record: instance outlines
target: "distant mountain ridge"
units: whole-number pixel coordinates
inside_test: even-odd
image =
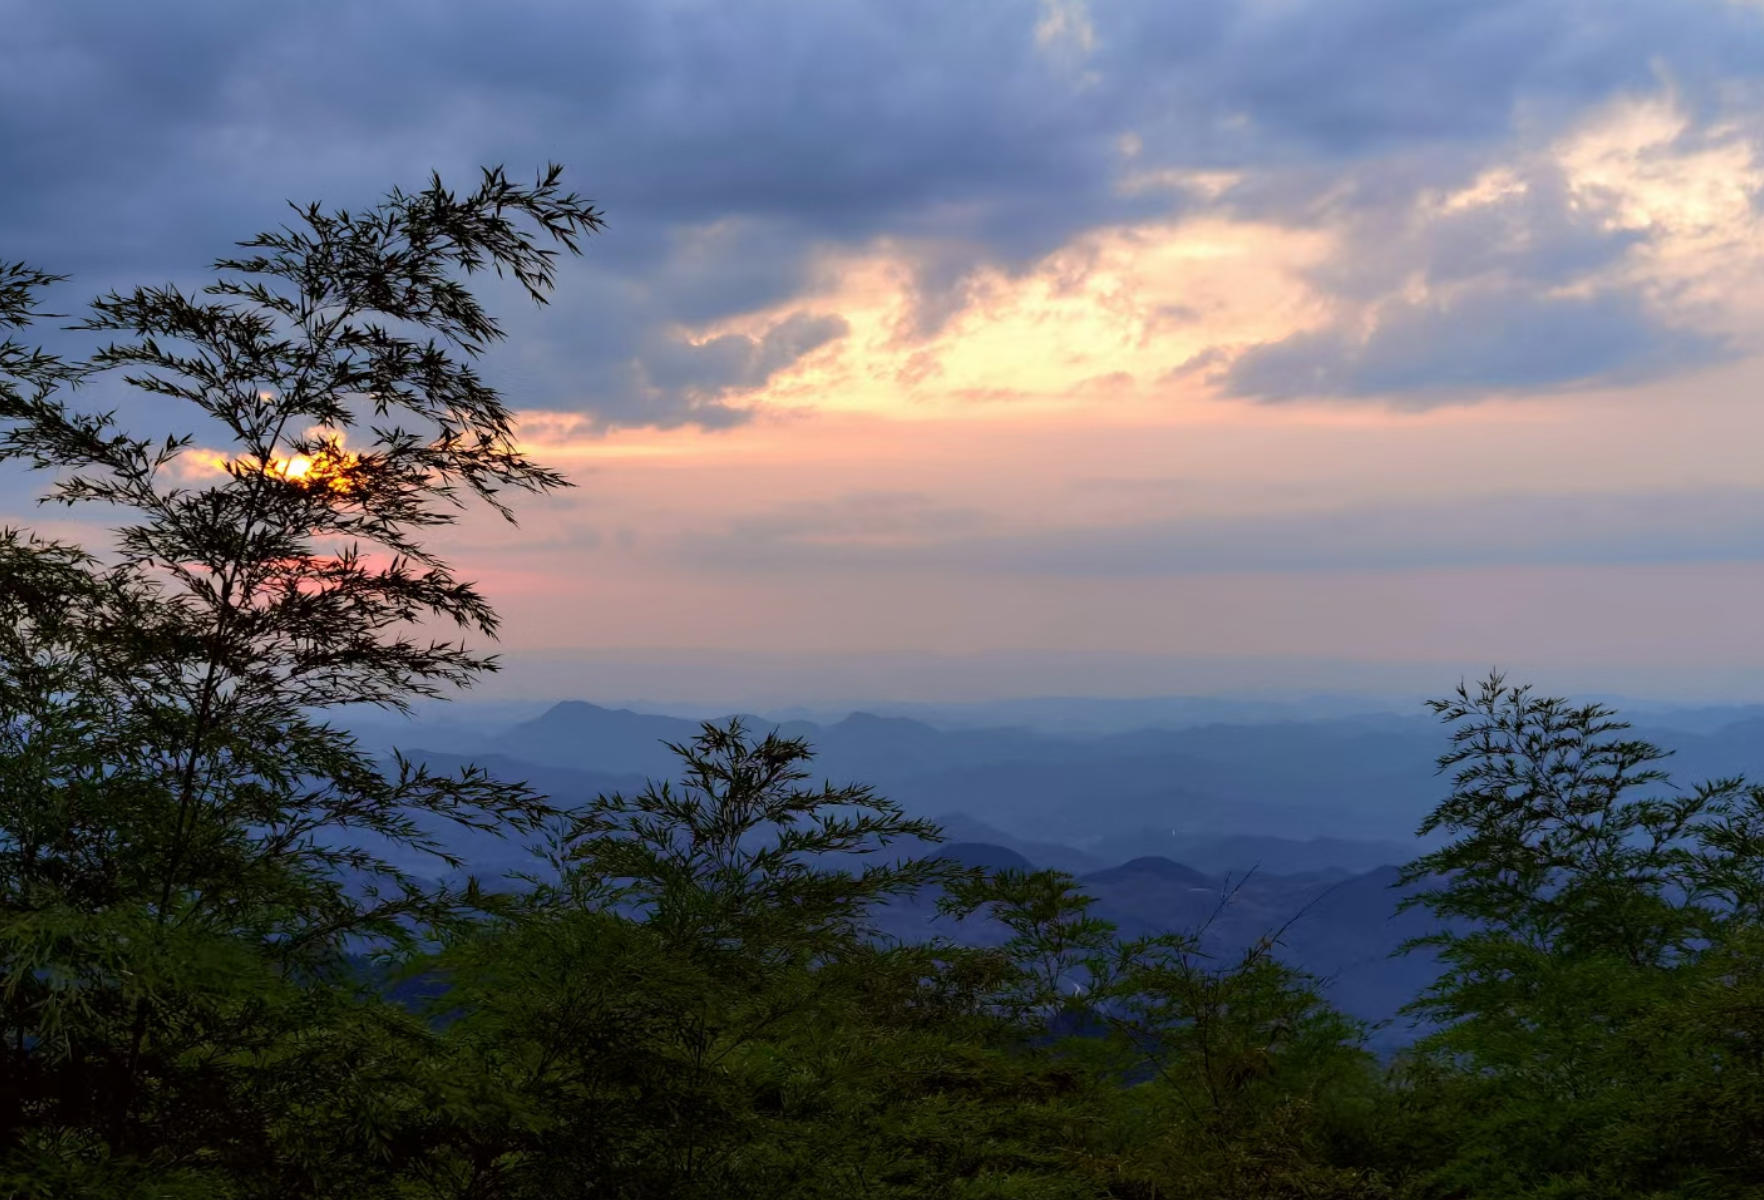
[[[838,783],[867,783],[919,816],[961,813],[1012,839],[1043,846],[1042,859],[1076,870],[1121,861],[1137,852],[1217,860],[1243,870],[1256,863],[1286,871],[1337,866],[1352,872],[1407,858],[1418,823],[1450,787],[1437,773],[1436,758],[1447,746],[1447,732],[1431,718],[1385,716],[1151,730],[1080,740],[1014,729],[939,730],[919,720],[858,713],[826,726],[748,718],[752,730],[804,737],[815,749],[814,773]],[[702,726],[692,719],[637,713],[572,700],[487,739],[483,753],[542,768],[575,770],[608,777],[673,778],[679,763],[663,742],[691,740]],[[1753,716],[1705,733],[1638,727],[1634,733],[1678,752],[1666,765],[1681,782],[1743,773],[1764,779],[1764,718]],[[976,833],[974,840],[1001,842],[998,836]]]
[[[919,721],[859,713],[826,727],[794,722],[774,726],[750,717],[751,728],[806,738],[816,751],[815,771],[837,783],[867,782],[919,814],[960,810],[1008,828],[1017,835],[1070,843],[1108,834],[1110,828],[1086,829],[1073,814],[1104,815],[1119,833],[1152,823],[1207,833],[1241,832],[1247,821],[1284,824],[1299,835],[1393,826],[1363,800],[1391,792],[1391,780],[1430,768],[1436,744],[1417,738],[1392,742],[1392,735],[1349,725],[1336,732],[1307,725],[1225,726],[1176,731],[1152,731],[1097,740],[1062,739],[1018,729],[940,731]],[[496,752],[539,765],[671,778],[678,764],[662,742],[688,740],[700,730],[699,722],[566,702],[492,740]]]
[[[1152,855],[1138,857],[1114,867],[1085,875],[1081,879],[1088,885],[1105,887],[1120,884],[1156,884],[1163,887],[1178,887],[1191,891],[1211,891],[1218,885],[1218,881],[1195,869],[1161,856]]]
[[[1264,934],[1283,929],[1282,955],[1330,981],[1330,995],[1347,1013],[1384,1022],[1433,979],[1437,965],[1428,953],[1391,957],[1401,942],[1429,931],[1424,911],[1396,912],[1398,867],[1424,849],[1412,831],[1451,786],[1436,770],[1448,733],[1432,719],[1378,716],[1144,730],[1080,739],[1014,728],[941,730],[912,718],[856,713],[828,725],[748,719],[751,731],[804,737],[816,751],[815,778],[861,783],[946,827],[946,843],[894,846],[892,854],[937,853],[985,869],[1051,867],[1072,873],[1095,900],[1093,911],[1130,935],[1204,930],[1208,952],[1229,957]],[[474,762],[500,778],[526,780],[567,808],[602,792],[640,790],[647,779],[676,779],[680,764],[663,742],[687,742],[701,731],[700,721],[567,701],[472,746],[410,751],[411,757],[445,771]],[[1676,752],[1665,764],[1679,783],[1742,774],[1764,779],[1764,716],[1749,714],[1705,732],[1638,726],[1633,734]],[[934,895],[889,905],[877,916],[885,932],[912,939],[942,932],[976,944],[996,943],[1005,933],[983,921],[937,924]],[[526,848],[483,834],[437,829],[474,869],[492,877],[537,865]],[[1389,1046],[1407,1037],[1400,1022],[1379,1035]],[[1713,723],[1714,714],[1692,713],[1685,723]]]
[[[1410,889],[1397,888],[1398,869],[1386,867],[1357,876],[1279,875],[1258,872],[1245,877],[1216,876],[1160,856],[1146,856],[1077,878],[1080,889],[1095,899],[1090,915],[1113,922],[1128,937],[1174,933],[1197,934],[1203,951],[1224,967],[1264,936],[1279,934],[1275,956],[1318,977],[1329,999],[1347,1013],[1376,1026],[1370,1044],[1387,1050],[1411,1041],[1415,1030],[1397,1011],[1438,976],[1438,960],[1430,950],[1398,954],[1400,945],[1437,927],[1424,910],[1397,911],[1398,902]],[[937,915],[935,891],[884,905],[874,916],[884,934],[910,942],[938,936],[981,947],[1003,944],[1010,932],[982,915],[959,922]],[[1024,856],[1003,846],[966,842],[942,846],[937,855],[989,871],[1030,866]]]

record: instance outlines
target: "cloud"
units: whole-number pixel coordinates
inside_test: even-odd
[[[1389,397],[1406,407],[1418,408],[1496,393],[1523,393],[1596,383],[1636,383],[1718,360],[1726,350],[1724,340],[1664,324],[1634,297],[1620,294],[1550,297],[1522,287],[1489,288],[1447,302],[1392,302],[1377,309],[1374,328],[1364,337],[1339,326],[1305,332],[1247,351],[1223,372],[1224,385],[1231,395],[1266,401],[1336,397]]]
[[[880,6],[771,1],[729,11],[688,0],[621,0],[588,8],[547,0],[521,0],[493,11],[455,1],[362,6],[331,0],[284,10],[176,0],[156,8],[150,20],[119,0],[42,8],[13,0],[0,6],[8,25],[9,119],[0,142],[9,161],[41,169],[34,197],[10,201],[43,218],[51,195],[116,212],[126,208],[115,189],[125,173],[161,192],[182,173],[208,167],[206,212],[158,210],[184,238],[211,224],[216,208],[273,213],[281,197],[260,192],[269,185],[331,191],[341,183],[379,188],[387,171],[464,166],[485,157],[562,157],[624,227],[686,228],[733,218],[788,222],[811,234],[860,237],[908,226],[946,236],[1035,237],[1052,246],[1108,197],[1106,122],[1073,98],[1036,47],[1034,7],[1010,3],[967,12],[923,0]]]
[[[787,545],[835,555],[854,550],[901,550],[933,543],[954,534],[973,530],[985,523],[984,515],[974,508],[942,504],[923,492],[869,490],[846,493],[820,502],[794,502],[771,511],[738,519],[711,543],[732,550],[738,557],[747,549],[758,551],[763,561],[769,551]]]
[[[1127,577],[1250,572],[1343,571],[1524,564],[1614,564],[1764,561],[1764,491],[1727,488],[1661,493],[1514,494],[1396,505],[1371,505],[1320,511],[1027,530],[1004,528],[1002,520],[969,510],[946,512],[928,497],[846,497],[826,507],[795,506],[680,539],[675,553],[694,562],[728,569],[770,571],[810,567],[891,571],[956,567],[987,573],[1072,577]]]
[[[1713,364],[1739,352],[1747,312],[1742,276],[1764,263],[1764,230],[1754,206],[1764,187],[1756,141],[1730,127],[1698,128],[1686,113],[1684,98],[1668,90],[1622,99],[1584,117],[1579,127],[1483,171],[1458,188],[1433,188],[1352,215],[1343,225],[1341,251],[1309,275],[1319,290],[1337,303],[1333,320],[1248,349],[1218,376],[1229,394],[1263,400],[1386,397],[1407,408],[1586,384],[1624,384]]]
[[[699,0],[514,0],[492,7],[447,0],[251,5],[172,0],[148,8],[118,0],[0,1],[0,173],[17,182],[0,195],[5,254],[78,275],[80,288],[184,278],[239,238],[285,219],[284,198],[357,207],[436,168],[455,181],[495,161],[520,170],[557,158],[611,220],[550,311],[506,313],[525,350],[503,370],[523,387],[518,402],[592,414],[603,425],[727,424],[740,419],[750,392],[804,342],[721,342],[720,325],[791,302],[829,254],[864,255],[885,243],[912,275],[901,337],[931,340],[971,310],[975,278],[1020,275],[1097,231],[1167,225],[1206,214],[1256,225],[1341,233],[1341,259],[1310,277],[1326,296],[1399,316],[1407,276],[1449,283],[1482,270],[1495,252],[1511,287],[1598,274],[1667,238],[1662,227],[1581,220],[1540,168],[1526,167],[1527,203],[1441,217],[1426,235],[1389,237],[1391,219],[1557,141],[1612,101],[1674,81],[1690,129],[1746,126],[1764,67],[1764,16],[1722,0],[1199,0],[1191,4],[1018,0],[975,6],[932,0],[762,0],[732,8]],[[1611,346],[1635,334],[1644,282],[1604,279],[1608,301],[1564,300],[1551,317]],[[1652,362],[1689,362],[1697,349],[1651,329]],[[1413,310],[1487,314],[1502,306],[1430,299]]]
[[[614,376],[611,386],[588,392],[594,412],[604,420],[622,415],[664,425],[688,421],[712,427],[744,420],[747,414],[739,399],[763,386],[773,375],[848,331],[846,320],[836,315],[794,314],[756,338],[732,332],[700,340],[648,331],[638,354],[622,363],[623,379]]]

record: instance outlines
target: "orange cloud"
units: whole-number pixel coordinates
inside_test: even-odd
[[[1091,232],[1017,275],[989,267],[967,279],[962,306],[937,332],[923,338],[912,331],[917,296],[910,247],[883,243],[862,254],[830,254],[821,264],[816,285],[792,302],[693,331],[702,342],[733,333],[755,338],[795,315],[836,312],[851,330],[774,377],[754,398],[761,407],[873,413],[919,418],[989,407],[1017,417],[1025,412],[1161,394],[1168,378],[1215,348],[1271,340],[1322,320],[1328,306],[1301,277],[1330,254],[1334,241],[1326,234],[1211,216],[1186,222],[1109,228]]]
[[[1750,333],[1764,307],[1764,223],[1755,204],[1764,187],[1764,166],[1758,145],[1733,126],[1696,130],[1679,100],[1670,89],[1654,95],[1627,97],[1605,108],[1554,148],[1575,201],[1609,228],[1647,235],[1615,271],[1619,279],[1651,286],[1660,301],[1703,325]]]
[[[484,565],[492,594],[506,597],[514,646],[787,646],[806,651],[1031,649],[1425,656],[1606,658],[1640,638],[1657,657],[1717,658],[1749,609],[1735,597],[1699,626],[1696,584],[1754,587],[1758,569],[1732,564],[1397,569],[1096,579],[965,570],[959,562],[864,560],[866,550],[928,544],[956,533],[1006,537],[1103,533],[1148,522],[1320,513],[1356,506],[1462,505],[1470,522],[1487,499],[1546,491],[1592,498],[1652,490],[1764,487],[1764,470],[1750,450],[1764,434],[1759,361],[1709,367],[1691,379],[1541,398],[1516,391],[1481,404],[1402,413],[1371,404],[1255,406],[1219,398],[1208,375],[1246,347],[1358,318],[1358,309],[1315,282],[1357,245],[1343,228],[1285,228],[1219,211],[1192,219],[1094,230],[1020,271],[984,270],[970,278],[947,320],[927,334],[917,320],[916,246],[888,241],[824,256],[808,288],[788,302],[687,331],[698,342],[732,334],[758,339],[795,316],[837,313],[850,332],[813,350],[748,396],[757,418],[738,429],[604,432],[590,417],[521,412],[522,447],[576,475],[581,490],[533,504],[519,535],[478,521],[459,530],[458,558]],[[1692,131],[1670,95],[1617,104],[1561,140],[1493,166],[1461,187],[1421,194],[1399,219],[1420,224],[1523,201],[1547,169],[1585,214],[1646,235],[1587,284],[1646,288],[1652,302],[1687,319],[1705,310],[1735,328],[1764,305],[1764,235],[1750,208],[1764,175],[1757,147],[1733,130]],[[818,565],[771,567],[739,556],[768,537],[850,548]],[[1232,180],[1143,173],[1130,186],[1180,189],[1203,202],[1224,200]],[[694,548],[735,546],[712,562]],[[1418,275],[1398,287],[1439,286]]]
[[[351,475],[362,463],[359,455],[345,448],[346,434],[316,427],[305,435],[303,442],[313,447],[311,451],[271,456],[266,462],[249,455],[233,456],[211,448],[195,447],[181,452],[171,467],[174,476],[182,482],[215,480],[223,476],[259,471],[303,487],[345,493],[352,489]]]

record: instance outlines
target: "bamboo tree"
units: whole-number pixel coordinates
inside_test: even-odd
[[[1453,791],[1425,819],[1420,832],[1444,831],[1453,840],[1404,867],[1402,882],[1423,885],[1402,902],[1426,907],[1442,921],[1409,945],[1437,947],[1445,971],[1408,1009],[1440,1023],[1400,1065],[1398,1095],[1413,1159],[1431,1186],[1505,1195],[1750,1196],[1764,1183],[1758,1140],[1757,971],[1764,862],[1764,790],[1735,777],[1675,788],[1659,765],[1668,752],[1638,737],[1607,707],[1536,695],[1495,675],[1431,706],[1454,729],[1440,769],[1453,771]]]
[[[0,735],[10,753],[0,777],[0,1009],[13,1090],[0,1143],[17,1161],[150,1162],[174,1174],[275,1153],[269,1128],[227,1108],[251,1054],[267,1053],[302,989],[345,981],[350,954],[396,951],[484,903],[476,885],[443,890],[395,863],[394,850],[458,867],[444,845],[448,824],[530,834],[552,813],[538,796],[471,770],[447,778],[398,757],[387,771],[323,714],[361,704],[395,708],[469,684],[496,663],[459,639],[424,634],[438,625],[493,639],[498,622],[486,598],[429,547],[424,536],[478,502],[513,520],[507,496],[567,486],[519,448],[510,411],[473,364],[504,333],[463,279],[490,268],[542,305],[554,285],[556,257],[602,226],[597,210],[560,187],[555,165],[524,187],[494,168],[465,196],[432,181],[360,213],[294,205],[295,220],[214,263],[218,280],[194,293],[147,287],[100,297],[74,329],[117,337],[73,365],[9,342],[0,347],[0,457],[53,473],[46,501],[122,512],[112,543],[91,552],[9,530],[0,541],[0,603],[10,620],[0,668]],[[162,413],[170,402],[190,415],[185,432],[147,437],[133,420],[74,401],[115,376]],[[16,265],[0,267],[0,328],[23,328],[53,276]],[[233,1126],[220,1151],[203,1141],[223,1118]]]

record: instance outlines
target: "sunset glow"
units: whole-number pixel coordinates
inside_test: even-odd
[[[336,494],[346,494],[355,488],[360,459],[358,455],[343,448],[341,437],[325,440],[313,454],[297,454],[271,459],[266,463],[242,463],[242,469],[257,469],[308,490],[321,490]]]
[[[971,10],[784,2],[706,25],[686,2],[619,3],[616,33],[516,3],[506,29],[547,28],[543,51],[479,45],[448,24],[447,86],[405,111],[359,91],[388,68],[362,48],[397,32],[374,18],[345,46],[296,12],[262,17],[196,74],[229,103],[197,118],[146,166],[34,168],[75,191],[13,222],[77,267],[89,241],[47,214],[155,186],[131,211],[158,232],[105,250],[168,277],[280,219],[283,195],[359,205],[393,183],[468,176],[481,162],[555,158],[608,218],[580,261],[560,258],[554,303],[535,311],[511,285],[470,277],[510,336],[485,354],[483,376],[506,396],[521,448],[577,485],[555,496],[509,498],[520,526],[477,512],[442,537],[447,556],[503,609],[510,654],[1014,654],[1253,654],[1475,666],[1686,661],[1755,664],[1764,696],[1764,645],[1740,634],[1764,543],[1764,86],[1764,8],[1713,0],[1613,9],[1599,20],[1556,0],[1489,6],[1250,4],[1194,9],[1060,0]],[[172,468],[193,482],[243,470],[342,497],[374,448],[357,428],[259,463],[206,439]],[[581,71],[570,56],[607,40],[630,50],[617,71]],[[210,179],[200,216],[157,178]],[[440,86],[412,70],[393,73],[414,96]],[[313,92],[311,54],[340,93]]]

